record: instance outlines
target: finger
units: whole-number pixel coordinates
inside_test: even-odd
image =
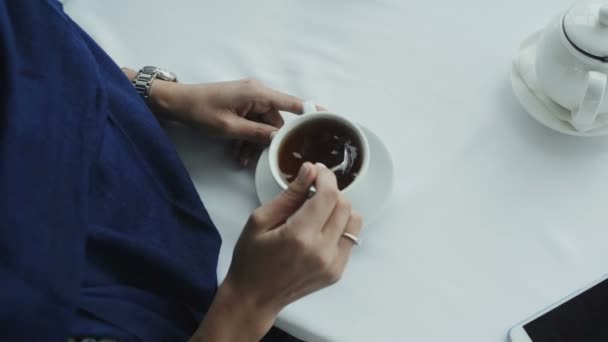
[[[278,110],[290,112],[296,114],[302,114],[303,110],[303,100],[295,96],[283,93],[273,89],[269,88],[265,88],[264,92],[267,97],[268,98],[273,109]]]
[[[248,166],[251,162],[251,161],[256,159],[256,155],[260,150],[260,145],[249,142],[245,142],[242,147],[240,153],[239,158],[240,164],[244,167]]]
[[[252,150],[249,156],[249,161],[248,165],[253,165],[260,157],[262,153],[263,149],[263,148],[258,145],[254,145],[253,147],[252,145]]]
[[[265,113],[264,113],[259,116],[259,121],[263,123],[268,124],[277,128],[281,128],[284,124],[284,120],[278,110],[271,110]]]
[[[265,123],[267,122],[262,121],[262,115],[258,112],[252,111],[247,112],[244,117],[247,119],[256,122],[260,122]]]
[[[333,245],[337,244],[342,234],[346,230],[346,226],[351,216],[352,210],[351,202],[347,200],[344,195],[341,194],[324,228],[323,227],[323,232],[326,237],[328,242]]]
[[[257,143],[264,145],[268,145],[271,141],[277,129],[276,127],[262,123],[252,121],[239,117],[234,117],[229,124],[226,130],[226,135],[231,138],[247,140],[247,141]]]
[[[243,144],[243,141],[241,140],[237,140],[233,142],[232,147],[232,154],[235,159],[235,160],[240,161],[240,157]]]
[[[311,101],[307,101],[303,102],[303,111],[308,113],[309,112],[321,112],[326,111],[328,110],[323,107],[318,105],[316,105]]]
[[[283,192],[269,202],[261,206],[254,212],[257,216],[261,224],[268,229],[271,229],[286,221],[291,215],[299,209],[306,200],[306,196],[308,189],[314,182],[317,176],[318,171],[312,164],[307,162],[302,165],[295,180],[289,184],[288,189]]]
[[[334,209],[340,196],[340,192],[338,189],[335,174],[328,169],[323,164],[317,163],[316,167],[318,174],[315,182],[316,192],[314,196],[304,204],[300,210],[294,215],[294,219],[302,220],[322,230]]]
[[[336,262],[337,267],[343,270],[347,263],[351,253],[354,243],[348,239],[341,237],[338,242],[338,252]],[[348,221],[346,225],[346,230],[344,231],[359,237],[362,229],[363,221],[362,217],[358,213],[353,211],[350,216]]]

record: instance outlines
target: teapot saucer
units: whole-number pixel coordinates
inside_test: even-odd
[[[352,204],[353,208],[363,216],[365,221],[366,225],[373,221],[377,217],[392,191],[394,178],[393,163],[389,151],[378,136],[362,125],[361,128],[369,141],[370,153],[371,157],[368,170],[364,180],[358,187],[349,193],[348,197]],[[256,190],[260,203],[265,203],[269,201],[279,194],[282,190],[273,177],[269,167],[268,148],[263,151],[258,161],[255,172],[255,184]]]
[[[608,115],[601,115],[604,117],[598,117],[598,123],[596,127],[588,131],[582,132],[578,131],[568,122],[571,115],[570,111],[555,102],[542,92],[535,70],[536,52],[543,31],[539,31],[526,38],[521,45],[516,58],[513,63],[511,73],[511,84],[515,94],[521,104],[529,115],[542,124],[554,130],[568,135],[585,137],[600,136],[608,135]]]

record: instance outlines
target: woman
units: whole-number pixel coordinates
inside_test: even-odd
[[[338,190],[334,175],[322,165],[305,164],[288,190],[252,213],[238,241],[228,275],[218,287],[216,276],[219,236],[174,149],[152,112],[160,119],[174,120],[232,139],[249,142],[242,145],[242,162],[250,159],[251,143],[268,144],[277,128],[283,124],[278,111],[302,112],[301,99],[272,90],[250,79],[216,84],[187,85],[156,79],[140,90],[149,101],[149,107],[131,82],[146,75],[118,67],[63,11],[60,4],[53,0],[0,0],[0,70],[4,78],[0,90],[0,285],[0,339],[4,341],[104,339],[126,341],[258,341],[269,331],[278,313],[288,304],[340,279],[353,244],[340,236],[345,232],[358,235],[362,221]],[[306,202],[305,192],[314,183],[318,189],[316,195]]]

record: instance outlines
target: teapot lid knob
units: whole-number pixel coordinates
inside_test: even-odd
[[[608,26],[608,4],[604,4],[606,5],[602,5],[599,10],[599,21],[601,25]]]

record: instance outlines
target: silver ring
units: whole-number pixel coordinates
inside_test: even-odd
[[[362,244],[362,240],[358,237],[350,233],[344,232],[341,236],[351,241],[356,245],[358,246]]]

